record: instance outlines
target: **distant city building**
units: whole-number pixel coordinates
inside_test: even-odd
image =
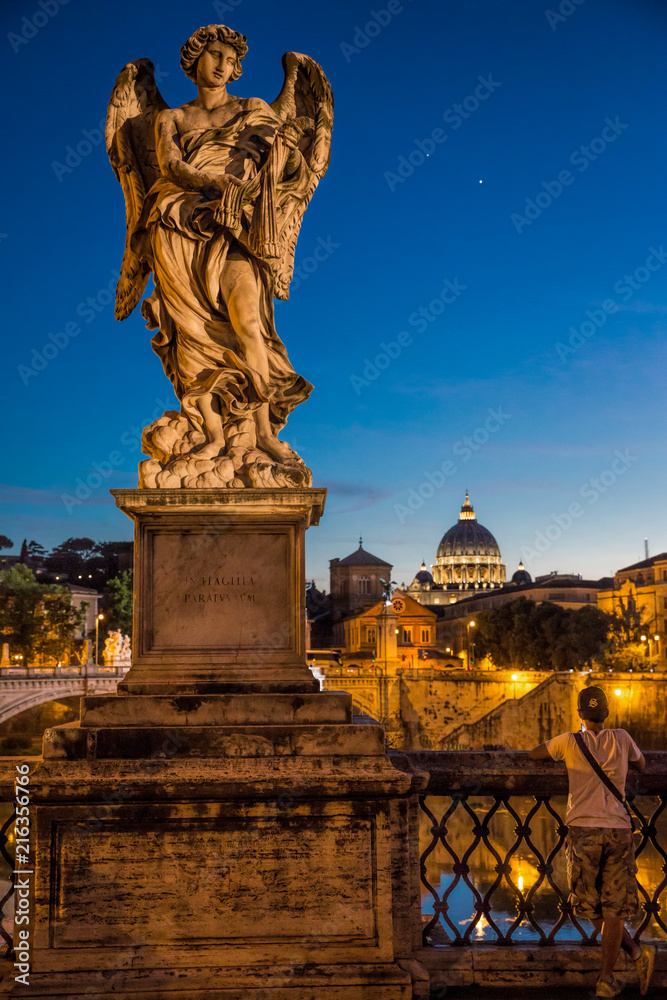
[[[521,598],[539,603],[546,602],[559,605],[567,609],[575,610],[585,607],[596,607],[599,589],[611,584],[611,577],[595,581],[582,579],[581,575],[553,573],[533,579],[520,562],[511,582],[498,589],[477,592],[473,595],[467,595],[455,604],[435,607],[431,606],[438,614],[437,635],[438,645],[450,645],[456,653],[462,655],[470,649],[471,637],[470,627],[477,615]]]
[[[330,559],[330,591],[318,590],[313,580],[306,588],[306,606],[307,644],[309,649],[326,649],[332,646],[334,639],[334,627],[337,622],[373,606],[382,598],[385,588],[391,581],[392,564],[366,551],[360,537],[358,548],[346,557]]]
[[[334,625],[334,647],[341,650],[340,662],[347,667],[376,665],[393,673],[398,669],[417,669],[421,667],[461,667],[460,661],[455,661],[450,650],[440,650],[436,643],[436,627],[437,615],[432,609],[424,607],[397,588],[392,594],[391,603],[387,605],[384,598],[359,614],[348,617]],[[388,628],[386,620],[387,613],[391,618],[391,630],[383,643],[382,639],[382,627]]]
[[[388,583],[391,579],[392,565],[386,561],[364,550],[361,537],[358,549],[342,559],[335,558],[330,561],[330,611],[334,622],[372,606],[382,597],[384,588],[383,579]]]
[[[521,597],[538,603],[543,602],[558,604],[566,608],[576,609],[588,606],[596,606],[598,593],[602,587],[608,586],[611,582],[611,578],[604,578],[600,580],[583,580],[581,575],[553,573],[538,577],[534,581],[520,564],[511,581],[497,590],[480,592],[473,595],[467,595],[453,606],[446,606],[439,610],[439,621],[451,621],[500,606]]]
[[[518,586],[532,583],[532,578],[529,572],[525,570],[524,564],[520,561],[517,569],[511,579],[511,584]]]
[[[667,669],[667,552],[618,570],[613,579],[585,580],[580,574],[554,572],[533,578],[521,561],[508,582],[498,543],[490,531],[478,522],[467,492],[457,522],[443,534],[430,572],[424,561],[409,586],[402,584],[392,597],[403,604],[396,643],[402,663],[415,661],[415,650],[427,649],[427,659],[469,655],[470,640],[469,625],[476,615],[522,597],[535,603],[548,602],[573,610],[594,606],[609,613],[621,613],[623,609],[640,610],[644,624],[647,656],[656,657],[659,669]],[[392,564],[364,550],[361,538],[358,549],[344,558],[330,560],[330,593],[318,590],[313,582],[306,592],[310,650],[329,650],[336,662],[340,662],[339,650],[345,662],[362,659],[373,663],[377,652],[378,617],[383,606],[383,581],[391,580]],[[418,604],[426,612],[423,622],[414,608]]]
[[[84,623],[83,628],[75,633],[75,639],[87,638],[95,632],[96,620],[98,612],[98,608],[102,595],[96,590],[75,584],[67,583],[63,584],[71,591],[71,605],[78,610],[85,604],[86,606]]]
[[[445,532],[438,547],[435,561],[429,573],[424,562],[409,587],[402,586],[404,592],[419,603],[426,605],[455,603],[469,596],[471,592],[502,587],[506,579],[506,570],[497,541],[490,531],[477,521],[474,509],[466,492],[457,522]]]
[[[645,624],[645,642],[647,654],[656,657],[658,668],[664,671],[667,667],[667,551],[618,570],[605,588],[601,589],[597,596],[598,607],[607,613],[621,615],[624,611],[639,612]]]

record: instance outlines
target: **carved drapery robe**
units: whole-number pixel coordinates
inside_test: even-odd
[[[227,433],[263,402],[269,403],[270,418],[277,430],[283,427],[291,410],[309,396],[313,386],[293,370],[284,346],[275,329],[273,304],[274,277],[270,258],[260,257],[254,248],[258,240],[254,231],[262,227],[257,206],[239,204],[240,187],[227,186],[221,199],[208,200],[201,192],[187,191],[163,176],[150,189],[144,209],[149,246],[142,249],[155,276],[155,293],[141,307],[151,329],[159,329],[151,341],[194,429],[201,431],[202,417],[196,405],[197,396],[211,392],[217,399]],[[180,137],[184,161],[205,173],[230,174],[244,181],[260,175],[263,186],[273,182],[267,158],[281,122],[262,101],[252,100],[226,126],[193,130]],[[251,264],[258,291],[261,331],[270,364],[268,382],[246,363],[243,345],[238,343],[220,292],[220,281],[229,253],[243,255]],[[276,201],[289,212],[289,201],[301,201],[310,182],[310,170],[298,152],[299,167],[289,176],[277,178],[271,219],[264,220],[264,229],[276,226]],[[274,151],[274,159],[288,160],[289,150]]]

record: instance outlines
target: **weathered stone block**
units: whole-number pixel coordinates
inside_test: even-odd
[[[265,694],[150,696],[89,696],[82,698],[80,725],[84,727],[117,726],[190,726],[315,724],[351,723],[352,719],[352,698],[345,692],[319,693],[311,694]]]
[[[135,591],[132,666],[120,687],[135,694],[216,693],[249,690],[317,692],[318,686],[305,661],[305,589],[304,536],[307,526],[317,523],[324,503],[325,489],[186,489],[114,490],[117,505],[135,521]]]
[[[384,751],[384,731],[381,726],[363,725],[256,726],[162,727],[107,727],[80,729],[74,723],[47,730],[44,735],[43,754],[45,759],[147,759],[160,753],[165,741],[169,743],[171,757],[268,757],[334,755],[381,755]]]
[[[423,775],[407,776],[390,765],[384,756],[317,756],[310,765],[293,758],[131,760],[43,761],[33,775],[36,834],[34,973],[26,997],[114,995],[132,1000],[230,996],[239,998],[302,1000],[318,998],[408,1000],[411,996],[410,975],[396,965],[396,956],[410,956],[413,944],[404,927],[418,928],[417,870],[405,848],[408,817]]]
[[[381,857],[377,847],[387,848],[386,820],[382,812],[369,811],[362,817],[346,806],[314,815],[309,811],[280,816],[247,812],[231,803],[209,804],[208,817],[196,816],[190,808],[174,810],[164,806],[142,821],[132,809],[118,810],[87,836],[76,822],[57,821],[54,844],[57,869],[51,872],[57,890],[49,908],[50,947],[56,949],[102,946],[106,949],[136,947],[149,948],[180,947],[242,951],[250,958],[258,949],[275,953],[285,944],[310,949],[334,949],[341,946],[370,948],[386,955],[390,925],[386,908],[388,851]]]

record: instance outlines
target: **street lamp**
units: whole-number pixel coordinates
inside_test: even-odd
[[[104,615],[100,613],[96,615],[95,628],[95,665],[98,666],[99,664],[99,622],[104,619]]]
[[[653,656],[652,649],[652,645],[655,641],[657,647],[656,651],[656,655],[659,655],[659,645],[660,637],[658,634],[654,634],[653,636],[641,635],[640,638],[642,642],[646,642],[648,647],[648,652],[649,658]]]
[[[470,629],[475,627],[475,621],[471,621],[466,625],[467,643],[467,662],[469,671],[471,668],[470,651],[471,647],[470,640]],[[474,648],[474,642],[473,644],[473,650]]]
[[[653,654],[652,649],[652,644],[656,642],[656,647],[659,642],[660,636],[656,634],[651,637],[648,637],[648,641],[649,657],[652,657]],[[659,646],[656,650],[656,655],[660,654],[659,653]]]
[[[518,678],[518,674],[514,673],[510,676],[513,682],[513,699],[516,700],[516,682]]]

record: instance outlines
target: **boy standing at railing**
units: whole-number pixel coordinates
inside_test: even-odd
[[[621,947],[630,955],[636,965],[641,995],[646,994],[653,969],[656,950],[654,946],[636,943],[625,928],[624,920],[634,917],[639,909],[631,819],[625,800],[625,786],[628,764],[643,773],[645,766],[644,757],[628,733],[622,729],[604,729],[604,723],[609,713],[606,695],[601,688],[592,686],[581,690],[578,699],[578,712],[583,724],[583,733],[563,733],[533,749],[529,754],[533,760],[552,759],[565,762],[568,771],[569,791],[566,820],[569,829],[565,847],[571,901],[579,917],[589,919],[598,931],[602,930],[602,966],[596,986],[596,997],[615,997],[621,992],[622,984],[614,978],[613,972]]]

